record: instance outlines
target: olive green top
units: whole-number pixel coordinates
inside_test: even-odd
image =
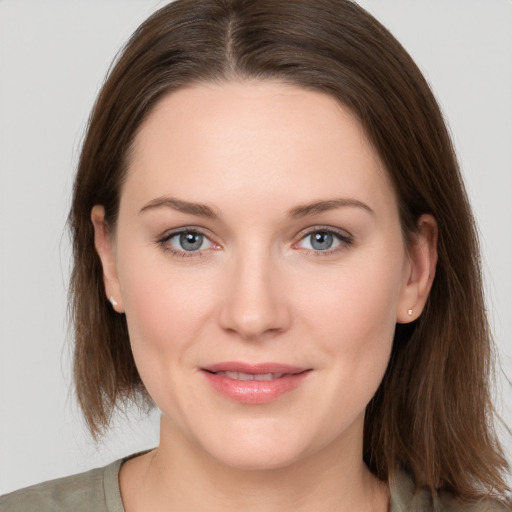
[[[0,512],[125,512],[120,493],[118,476],[121,465],[129,457],[112,463],[106,466],[75,475],[54,480],[35,485],[0,497]],[[479,503],[463,505],[447,495],[440,494],[434,501],[428,492],[422,491],[415,493],[412,481],[405,473],[398,473],[390,485],[391,499],[390,512],[505,512],[510,509],[506,506],[495,502],[486,501]]]

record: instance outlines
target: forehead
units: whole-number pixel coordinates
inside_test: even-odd
[[[277,82],[251,82],[195,85],[166,95],[156,106],[141,127],[135,139],[125,187],[148,199],[169,193],[194,201],[214,200],[233,196],[266,199],[269,204],[276,189],[281,195],[281,202],[304,202],[327,195],[363,195],[360,200],[368,200],[370,196],[388,195],[385,200],[393,199],[384,169],[356,117],[335,99],[327,94]]]

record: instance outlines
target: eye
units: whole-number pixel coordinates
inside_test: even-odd
[[[191,256],[195,253],[209,249],[215,246],[203,233],[193,230],[186,230],[178,232],[172,233],[159,241],[164,248],[176,254],[184,256]]]
[[[352,240],[350,236],[342,234],[332,230],[324,229],[316,230],[309,233],[300,240],[297,245],[301,248],[318,252],[327,252],[335,250],[342,246],[348,246],[352,244]]]

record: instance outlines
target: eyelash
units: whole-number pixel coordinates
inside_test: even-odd
[[[340,243],[337,247],[324,250],[306,249],[302,249],[310,254],[321,257],[331,255],[341,250],[351,247],[354,243],[352,235],[335,229],[331,227],[317,226],[300,235],[299,241],[293,244],[293,248],[308,238],[315,234],[323,234],[332,236]],[[195,227],[190,227],[171,232],[166,234],[157,240],[157,244],[165,251],[176,257],[186,258],[203,257],[204,252],[209,249],[187,251],[174,249],[169,243],[170,240],[183,234],[200,235],[215,247],[220,247],[209,239],[209,237],[201,230]]]
[[[193,227],[189,228],[185,228],[165,234],[164,236],[157,240],[157,244],[166,252],[172,254],[170,255],[183,258],[202,257],[205,250],[189,251],[181,251],[174,248],[168,243],[174,238],[184,234],[198,235],[203,236],[205,240],[208,240],[212,245],[216,246],[205,233],[200,229]]]
[[[326,226],[315,226],[314,228],[309,230],[301,235],[299,241],[293,244],[294,247],[315,234],[331,235],[339,242],[338,246],[324,250],[303,249],[314,256],[321,257],[329,256],[352,246],[354,242],[353,237],[348,232],[339,230]]]

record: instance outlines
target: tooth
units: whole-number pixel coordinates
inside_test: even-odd
[[[278,374],[267,373],[265,374],[257,374],[254,376],[254,380],[261,381],[269,381],[274,379]]]
[[[254,374],[239,372],[238,375],[238,379],[244,381],[255,380],[255,376]]]
[[[276,373],[254,374],[241,372],[225,371],[216,372],[218,375],[222,375],[232,379],[243,381],[249,381],[253,380],[260,381],[269,381],[283,377],[283,376],[287,374],[281,373]]]

